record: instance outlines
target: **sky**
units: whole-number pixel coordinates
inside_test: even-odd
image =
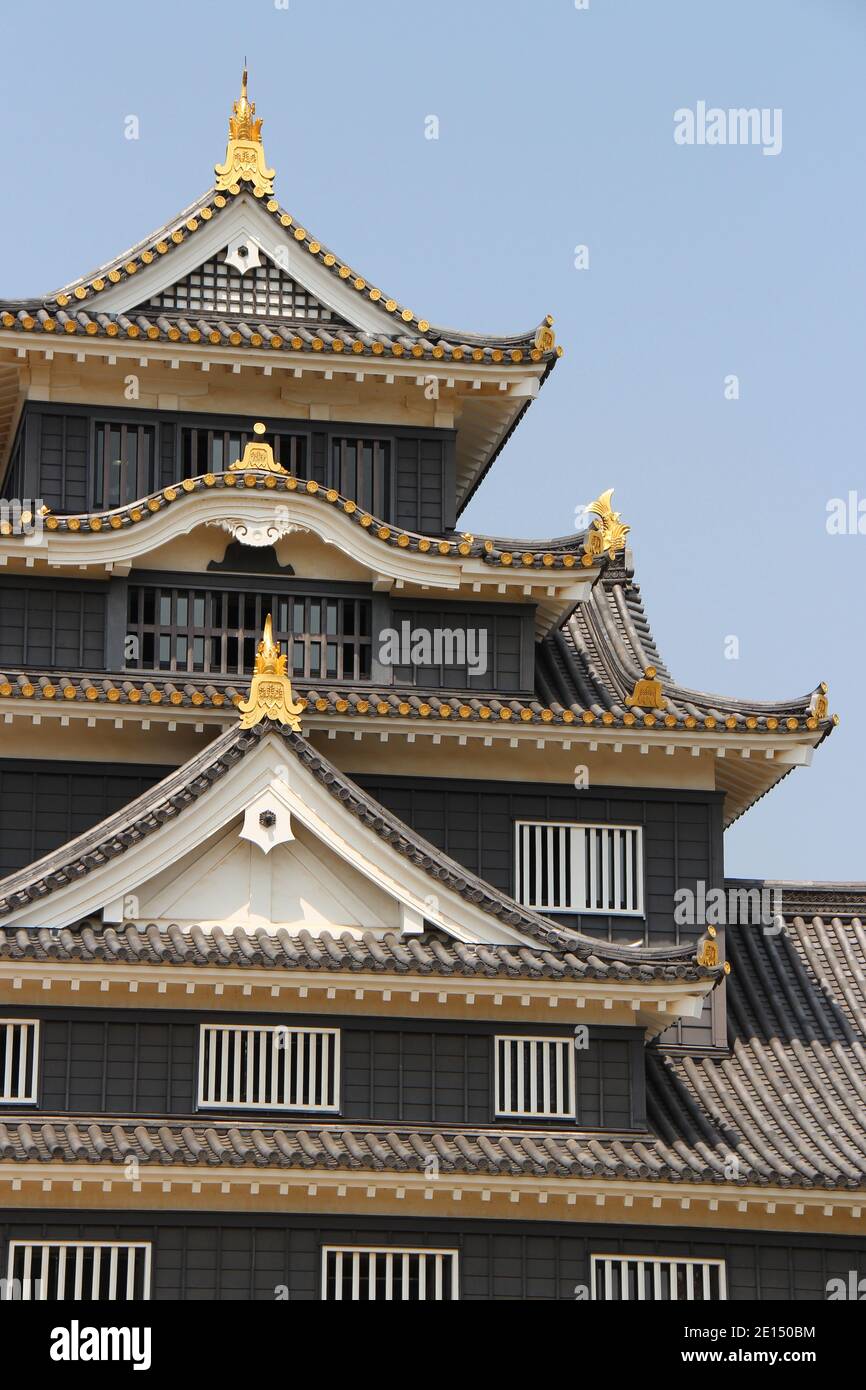
[[[551,313],[565,354],[462,519],[474,531],[541,538],[573,531],[575,509],[608,488],[630,529],[635,569],[659,647],[676,680],[689,687],[760,700],[798,697],[826,679],[841,723],[807,769],[796,770],[726,833],[726,870],[733,875],[816,880],[866,880],[858,791],[864,784],[862,601],[866,568],[866,467],[864,463],[864,205],[866,0],[414,0],[156,0],[132,10],[95,0],[3,8],[0,89],[7,120],[0,298],[44,293],[121,252],[210,187],[245,55],[280,203],[370,280],[432,322],[475,331],[519,332]],[[677,143],[701,102],[706,109],[767,111],[764,143]],[[828,532],[842,500],[846,535]]]

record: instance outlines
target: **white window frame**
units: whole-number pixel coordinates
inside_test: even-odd
[[[693,1291],[696,1279],[700,1278],[705,1294],[703,1301],[727,1301],[726,1264],[724,1259],[682,1256],[672,1257],[616,1253],[616,1254],[591,1254],[591,1299],[595,1301],[629,1301],[627,1296],[623,1299],[610,1299],[604,1291],[608,1286],[612,1265],[637,1266],[641,1273],[637,1281],[638,1292],[637,1301],[695,1301]],[[676,1290],[676,1275],[681,1266],[685,1268],[687,1287],[686,1300],[657,1300],[654,1293],[661,1288],[661,1270],[663,1266],[669,1266],[669,1288]],[[707,1293],[710,1283],[710,1274],[713,1269],[718,1271],[718,1296],[711,1296]],[[651,1280],[652,1293],[647,1300],[647,1277]],[[620,1286],[628,1286],[621,1269]]]
[[[341,1076],[340,1028],[299,1027],[292,1024],[274,1024],[262,1025],[201,1023],[199,1032],[197,1109],[205,1110],[280,1111],[286,1113],[319,1113],[338,1114],[340,1110]],[[277,1036],[282,1032],[327,1041],[329,1057],[333,1065],[333,1088],[329,1103],[301,1103],[280,1101],[209,1099],[214,1093],[214,1081],[220,1082],[218,1094],[223,1095],[227,1079],[225,1061],[221,1062],[222,1077],[216,1078],[216,1047],[206,1044],[207,1035],[219,1033],[256,1034],[272,1034],[273,1039],[270,1051],[272,1084],[274,1075],[275,1056],[287,1049],[276,1046]],[[305,1084],[309,1092],[309,1071],[312,1049],[307,1048],[303,1063],[306,1073]],[[239,1050],[236,1048],[235,1081],[239,1085]],[[259,1086],[265,1080],[260,1059]],[[320,1052],[317,1044],[315,1054],[319,1065]]]
[[[375,1290],[376,1274],[376,1262],[379,1256],[386,1257],[386,1295],[384,1301],[409,1301],[398,1297],[391,1299],[388,1294],[409,1286],[408,1267],[402,1260],[420,1256],[438,1257],[433,1276],[433,1293],[427,1295],[427,1272],[426,1263],[419,1265],[419,1279],[425,1290],[425,1297],[417,1301],[446,1301],[443,1296],[446,1280],[450,1283],[451,1301],[459,1301],[459,1251],[453,1248],[373,1246],[345,1246],[327,1245],[322,1247],[322,1272],[321,1295],[323,1301],[342,1301],[342,1261],[347,1256],[353,1261],[352,1282],[352,1301],[378,1301],[369,1297],[370,1286]],[[336,1293],[333,1298],[328,1298],[328,1258],[332,1255],[336,1258],[335,1280]],[[362,1256],[370,1257],[365,1296],[363,1289],[366,1283],[361,1279],[360,1260]],[[401,1262],[399,1270],[394,1269],[398,1258]],[[450,1271],[445,1263],[450,1260]]]
[[[644,885],[645,873],[643,826],[639,824],[538,820],[517,820],[515,826],[515,899],[530,909],[550,915],[558,913],[626,917],[645,917]],[[592,889],[599,886],[593,856],[589,889],[582,902],[575,897],[575,883],[586,885],[586,876],[583,863],[574,849],[580,837],[573,832],[589,832],[617,836],[626,833],[635,837],[635,854],[636,868],[632,885],[633,907],[598,907],[585,905],[589,899],[596,899]],[[566,906],[539,900],[537,893],[531,901],[525,892],[522,850],[522,832],[527,829],[536,831],[536,856],[541,846],[543,834],[557,830],[569,832],[568,852],[571,859],[572,899]],[[602,888],[605,899],[611,895],[604,888],[627,890],[630,881],[627,869],[625,885],[621,881],[621,874],[617,858],[614,867],[614,882],[610,886],[606,855],[602,870]],[[548,866],[548,882],[553,876],[552,834],[547,844]],[[564,886],[564,874],[560,868],[560,877]]]
[[[15,1082],[12,1076],[11,1053],[9,1046],[9,1033],[6,1034],[7,1049],[5,1065],[0,1072],[0,1105],[36,1104],[38,1096],[40,1049],[40,1019],[29,1019],[0,1017],[0,1031],[16,1028],[32,1029],[32,1034],[29,1067],[29,1076],[25,1078],[26,1082],[25,1093],[15,1092],[14,1087]],[[19,1058],[18,1075],[19,1085],[21,1080],[21,1063]]]
[[[23,1301],[48,1301],[47,1289],[41,1280],[42,1258],[37,1273],[35,1255],[40,1251],[61,1251],[64,1294],[68,1274],[72,1279],[72,1293],[57,1301],[91,1301],[93,1297],[93,1274],[90,1279],[90,1290],[85,1290],[83,1261],[79,1269],[77,1257],[70,1258],[67,1252],[82,1250],[98,1252],[94,1270],[98,1282],[102,1270],[104,1257],[107,1252],[109,1271],[108,1301],[149,1301],[151,1284],[152,1242],[49,1239],[30,1240],[14,1239],[9,1242],[7,1282],[8,1290],[14,1290],[15,1253],[22,1248],[25,1252],[24,1267],[21,1280],[22,1290],[20,1296]],[[126,1293],[119,1293],[117,1289],[117,1254],[119,1250],[136,1252],[135,1260],[128,1263]],[[130,1296],[130,1276],[134,1275],[138,1258],[138,1252],[143,1252],[144,1264],[141,1299],[132,1300]]]
[[[494,1113],[497,1118],[577,1119],[575,1049],[573,1035],[502,1034],[494,1036]],[[530,1103],[533,1085],[536,1089],[536,1101],[541,1100],[541,1104],[517,1109],[500,1108],[501,1080],[505,1086],[507,1096],[511,1095],[511,1068],[515,1064],[511,1044],[530,1045],[530,1073],[527,1079]],[[563,1098],[565,1108],[558,1108],[543,1102],[552,1100],[551,1092],[553,1088],[549,1063],[551,1046],[555,1046],[564,1052],[565,1066],[559,1073],[567,1078],[562,1088],[566,1093]],[[537,1093],[538,1087],[536,1059],[538,1046],[547,1050],[547,1067],[542,1057],[542,1067],[547,1073],[540,1098]],[[516,1055],[518,1092],[525,1095],[524,1069],[524,1049],[520,1046]]]

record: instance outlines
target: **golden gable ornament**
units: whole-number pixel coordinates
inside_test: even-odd
[[[226,190],[232,193],[239,193],[241,181],[251,182],[256,196],[269,196],[273,194],[273,181],[276,170],[268,168],[265,161],[261,132],[263,122],[261,118],[255,118],[255,103],[250,103],[247,98],[247,67],[243,71],[240,99],[233,104],[233,113],[229,121],[229,137],[224,164],[215,166],[216,190]]]
[[[302,731],[299,717],[306,705],[294,700],[291,682],[287,674],[287,654],[280,653],[279,646],[273,641],[272,618],[268,613],[265,623],[262,641],[258,644],[254,670],[248,699],[239,703],[236,707],[241,715],[240,728],[250,729],[266,718],[283,725],[296,732]]]

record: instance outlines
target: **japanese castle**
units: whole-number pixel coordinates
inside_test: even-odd
[[[833,729],[826,684],[778,704],[715,696],[677,684],[656,645],[635,575],[627,502],[604,476],[581,481],[593,502],[581,533],[542,541],[468,533],[462,513],[559,360],[552,319],[506,337],[435,326],[336,254],[277,199],[245,73],[211,189],[129,251],[43,298],[0,302],[0,1288],[7,1299],[680,1300],[823,1299],[866,1272],[865,886],[731,881],[725,878],[724,829],[812,755]]]

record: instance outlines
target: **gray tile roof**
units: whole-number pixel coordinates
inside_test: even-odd
[[[154,340],[196,342],[207,341],[266,348],[291,347],[298,351],[389,352],[433,359],[468,360],[478,364],[531,360],[554,365],[559,350],[537,348],[536,335],[549,326],[548,319],[521,334],[488,335],[432,325],[357,273],[272,199],[263,200],[257,205],[304,250],[340,282],[382,309],[395,323],[395,333],[371,335],[327,330],[317,323],[312,333],[304,323],[276,318],[263,324],[229,316],[193,317],[141,307],[122,314],[99,312],[100,294],[131,278],[156,261],[166,259],[250,191],[242,187],[238,193],[213,188],[132,248],[45,297],[0,301],[3,325],[21,330],[148,338]]]
[[[465,944],[430,931],[419,937],[400,937],[391,932],[379,937],[369,931],[359,938],[347,932],[341,934],[237,929],[121,926],[116,927],[86,922],[62,930],[0,928],[0,960],[221,967],[228,969],[268,968],[285,970],[366,972],[407,976],[453,978],[511,978],[570,981],[703,981],[719,973],[695,965],[693,948],[617,948],[585,936],[575,940],[575,947]]]
[[[647,1132],[612,1135],[569,1128],[534,1130],[372,1126],[234,1121],[223,1118],[161,1121],[10,1114],[0,1117],[0,1160],[122,1162],[135,1153],[143,1164],[179,1163],[236,1166],[418,1170],[433,1156],[446,1172],[624,1178],[788,1188],[862,1190],[866,1185],[866,898],[862,885],[844,885],[851,901],[860,892],[860,915],[847,922],[788,916],[784,932],[772,936],[750,927],[727,928],[726,946],[734,968],[727,981],[729,1048],[694,1052],[653,1044],[647,1048]],[[0,933],[0,958],[105,960],[126,958],[168,962],[274,963],[299,968],[397,969],[402,971],[570,973],[610,969],[612,963],[549,950],[467,947],[435,940],[367,942],[262,939],[260,933],[217,935],[83,929],[58,933]],[[815,886],[785,885],[787,903]]]

